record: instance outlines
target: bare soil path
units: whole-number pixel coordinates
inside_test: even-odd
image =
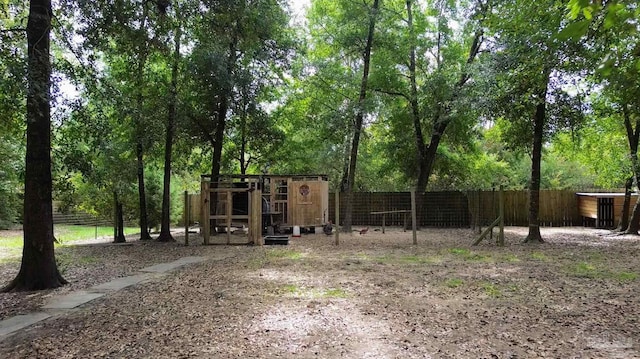
[[[418,236],[418,246],[411,245],[411,232],[389,231],[383,235],[373,229],[366,234],[341,235],[341,246],[333,246],[333,238],[322,235],[305,235],[286,246],[260,247],[238,246],[188,246],[136,242],[126,247],[99,244],[63,247],[69,260],[65,275],[72,285],[53,291],[38,293],[0,294],[1,316],[29,312],[51,294],[80,289],[132,273],[145,266],[189,256],[229,257],[186,267],[160,280],[130,287],[94,301],[70,314],[34,325],[0,343],[0,358],[450,358],[640,358],[640,239],[632,236],[611,236],[607,232],[579,228],[543,229],[546,245],[519,245],[526,233],[523,228],[507,228],[507,246],[501,249],[486,241],[477,247],[470,247],[476,234],[469,230],[422,229]],[[1,277],[10,279],[17,269],[16,263],[0,265]]]

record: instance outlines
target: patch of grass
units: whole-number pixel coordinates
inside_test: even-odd
[[[322,292],[321,296],[325,298],[346,298],[348,297],[348,293],[344,290],[339,288],[331,288]]]
[[[596,267],[589,263],[585,262],[580,262],[573,267],[573,274],[577,276],[584,277],[594,278],[597,275],[598,271]]]
[[[21,254],[22,253],[18,252],[17,253],[13,254],[15,253],[6,254],[1,257],[0,258],[0,264],[17,263],[21,261]]]
[[[486,294],[491,297],[496,298],[503,296],[499,288],[495,284],[486,282],[481,284],[481,286]]]
[[[638,274],[633,272],[627,272],[623,271],[621,272],[610,272],[611,278],[617,280],[621,282],[629,282],[637,280],[638,276]]]
[[[287,294],[295,295],[301,292],[300,288],[296,285],[292,284],[288,284],[283,287],[282,286],[282,291]]]
[[[16,237],[12,236],[13,237],[4,237],[0,238],[0,247],[10,249],[21,249],[23,246],[23,239],[20,235],[20,237]]]
[[[266,251],[266,254],[267,258],[272,259],[283,259],[298,260],[302,258],[303,258],[303,254],[300,252],[283,249],[271,249]]]
[[[448,251],[452,254],[465,257],[469,255],[472,252],[468,249],[462,248],[452,248]]]
[[[579,277],[588,278],[594,278],[615,280],[621,282],[630,282],[638,279],[638,274],[634,272],[622,271],[617,271],[599,267],[589,262],[580,262],[568,268],[569,274]]]
[[[457,288],[463,285],[464,283],[465,282],[461,279],[457,278],[451,278],[446,281],[445,284],[448,288]]]
[[[385,264],[394,263],[396,260],[390,255],[384,255],[382,256],[376,256],[375,258],[375,262],[378,264]]]
[[[453,248],[449,250],[450,253],[456,256],[462,257],[463,260],[468,261],[488,261],[492,258],[491,257],[474,252],[468,249],[462,248]]]
[[[545,262],[549,261],[549,258],[544,254],[540,252],[535,252],[531,253],[531,258],[534,260],[538,261]]]
[[[98,237],[109,236],[113,235],[113,228],[111,227],[100,226],[96,228],[95,226],[67,225],[54,225],[54,237],[58,240],[57,246],[68,244],[70,242],[91,239]],[[14,236],[0,237],[0,248],[16,248],[21,249],[23,246],[23,234]],[[125,234],[130,234],[137,233],[139,229],[131,227],[124,228]]]
[[[64,244],[75,241],[91,239],[98,237],[111,236],[113,235],[113,227],[109,226],[97,226],[99,227],[92,226],[70,225],[54,225],[54,236],[59,242]],[[139,228],[127,227],[124,230],[125,235],[139,232]]]

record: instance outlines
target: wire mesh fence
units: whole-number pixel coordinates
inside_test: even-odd
[[[482,191],[438,191],[416,194],[417,222],[420,227],[444,227],[448,228],[483,227],[491,223],[498,217],[499,203],[498,190]],[[355,192],[353,198],[352,225],[381,226],[384,220],[386,226],[402,226],[411,224],[411,192]],[[583,219],[580,215],[575,190],[540,190],[539,225],[557,227],[583,225]],[[504,192],[505,226],[528,226],[529,190],[509,190]],[[200,222],[200,197],[196,194],[191,194],[188,201],[190,208],[190,223]],[[328,218],[335,224],[335,194],[330,192]],[[340,195],[340,223],[344,223],[346,203],[345,196]],[[379,212],[387,212],[384,216]]]

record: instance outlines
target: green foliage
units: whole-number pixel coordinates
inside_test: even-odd
[[[8,136],[4,135],[0,135],[0,156],[3,160],[0,163],[0,198],[3,198],[0,202],[0,229],[5,229],[9,228],[21,218],[22,212],[22,199],[20,195],[22,186],[20,182],[24,174],[24,166],[23,162],[24,156],[24,144],[14,140]]]
[[[155,228],[159,229],[161,222],[162,208],[163,186],[162,180],[164,175],[159,171],[147,171],[145,181],[145,189],[147,209],[148,223],[149,229]],[[171,201],[174,203],[177,201]]]

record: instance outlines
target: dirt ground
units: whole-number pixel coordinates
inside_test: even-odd
[[[57,254],[67,260],[63,275],[72,283],[64,288],[41,293],[0,294],[1,317],[32,311],[52,295],[80,289],[130,274],[143,267],[191,255],[208,256],[213,259],[173,272],[162,280],[134,286],[100,298],[74,312],[38,324],[0,342],[0,358],[424,358],[640,358],[640,239],[633,236],[615,236],[606,231],[578,228],[543,229],[544,245],[520,245],[527,229],[507,228],[504,249],[487,240],[476,247],[469,246],[477,234],[469,229],[424,229],[418,233],[418,246],[411,245],[411,232],[389,231],[385,234],[372,230],[366,234],[340,235],[340,246],[333,245],[333,238],[318,234],[293,238],[288,246],[206,246],[133,242],[129,247],[94,244],[64,247]],[[18,263],[0,264],[0,273],[7,282],[18,271]]]

